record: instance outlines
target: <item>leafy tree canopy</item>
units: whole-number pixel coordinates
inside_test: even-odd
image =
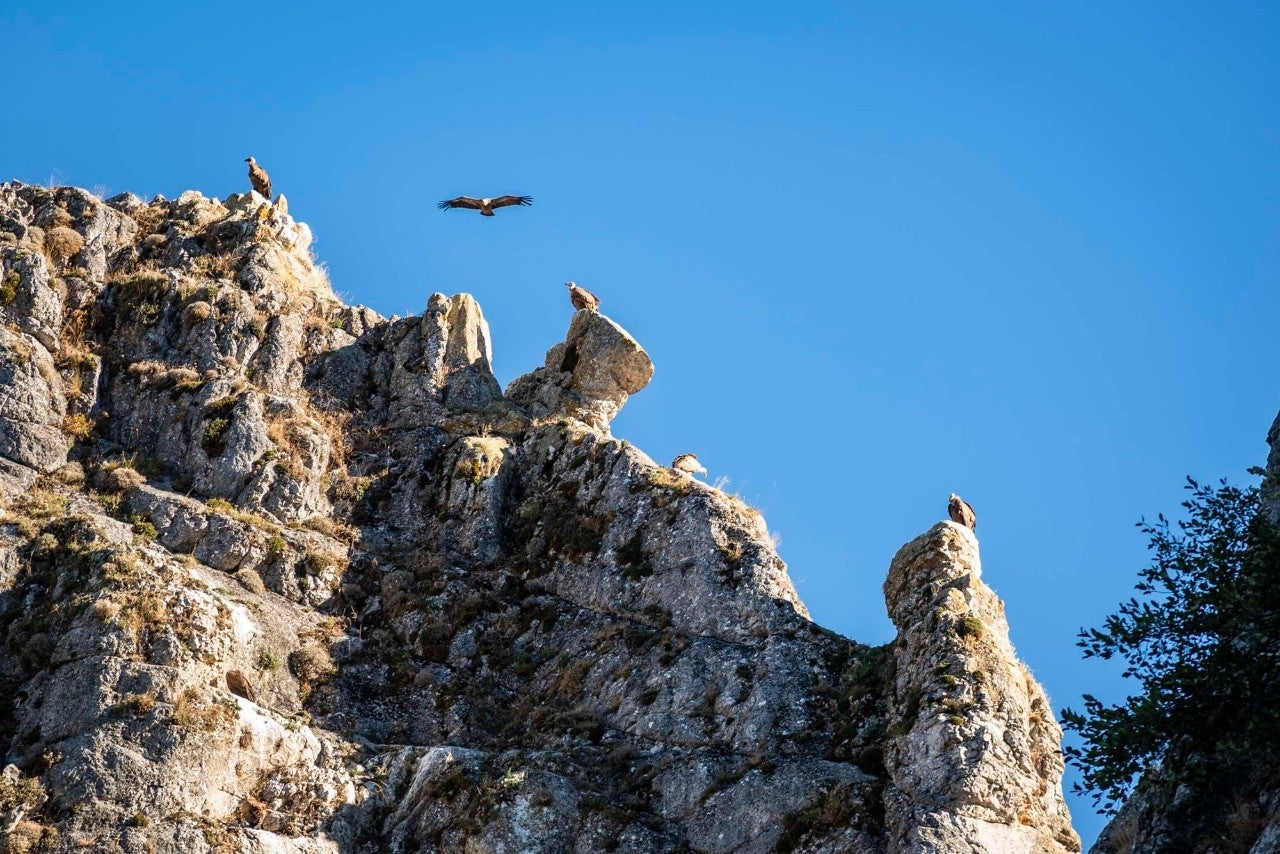
[[[1191,779],[1249,763],[1280,749],[1280,532],[1259,513],[1260,487],[1206,486],[1187,478],[1186,518],[1173,524],[1161,514],[1154,523],[1143,520],[1137,526],[1148,539],[1153,562],[1141,572],[1136,596],[1123,604],[1098,628],[1081,630],[1078,643],[1085,658],[1122,659],[1126,665],[1123,676],[1137,680],[1141,689],[1116,706],[1084,694],[1082,712],[1063,710],[1064,725],[1081,736],[1082,746],[1066,748],[1067,759],[1081,770],[1083,778],[1075,790],[1091,793],[1100,812],[1115,813],[1144,771],[1159,766],[1187,783],[1205,785],[1212,781]],[[1212,761],[1180,764],[1173,757],[1199,756]]]

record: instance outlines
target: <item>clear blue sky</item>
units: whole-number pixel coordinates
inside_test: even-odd
[[[0,140],[0,177],[174,196],[189,187],[220,195],[246,188],[243,157],[255,155],[313,231],[337,291],[386,314],[419,312],[432,291],[475,293],[494,330],[497,372],[503,383],[538,364],[571,317],[562,283],[573,278],[601,295],[604,310],[638,336],[658,365],[653,384],[628,404],[613,430],[662,461],[689,449],[764,512],[817,621],[868,644],[891,639],[880,587],[894,550],[944,516],[947,492],[958,491],[978,508],[986,580],[1006,599],[1015,644],[1061,709],[1087,690],[1113,700],[1125,686],[1103,667],[1080,661],[1073,636],[1127,596],[1146,552],[1132,522],[1177,507],[1183,475],[1237,477],[1265,456],[1264,436],[1280,404],[1280,73],[1280,15],[1273,4],[952,4],[752,3],[274,3],[192,4],[7,1],[0,12],[7,75]],[[536,205],[487,218],[433,208],[445,196],[531,193]],[[1101,826],[1084,801],[1072,813],[1087,843]]]

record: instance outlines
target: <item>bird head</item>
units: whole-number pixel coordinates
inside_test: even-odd
[[[958,495],[952,492],[949,496],[949,502],[956,502],[960,500]]]
[[[576,287],[576,283],[572,282],[574,281],[570,281],[565,283],[568,288],[572,289]]]
[[[245,162],[252,164],[256,163],[255,162],[255,159],[251,156],[246,158],[245,157]]]

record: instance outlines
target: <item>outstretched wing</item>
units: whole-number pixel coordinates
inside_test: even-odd
[[[483,206],[480,200],[468,197],[463,196],[439,202],[437,206],[440,210],[455,209],[466,209],[481,210]]]
[[[532,197],[530,196],[505,195],[492,200],[491,207],[496,208],[515,205],[526,206],[531,205]]]

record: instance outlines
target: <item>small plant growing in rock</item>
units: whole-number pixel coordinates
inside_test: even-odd
[[[0,777],[0,812],[7,812],[18,807],[32,808],[46,801],[45,789],[38,778],[20,776],[16,781],[5,777]]]
[[[130,462],[124,461],[117,463],[109,463],[103,467],[103,473],[98,479],[100,487],[113,493],[123,493],[142,485],[146,482],[146,477],[134,468]]]
[[[155,707],[157,700],[152,692],[130,694],[115,705],[114,709],[121,712],[130,712],[136,716],[142,716],[151,712]]]
[[[0,281],[0,305],[9,305],[16,299],[21,278],[16,270],[10,270],[5,273],[2,281]]]
[[[316,644],[312,644],[297,650],[290,654],[288,659],[289,669],[297,679],[306,686],[331,675],[337,670],[327,649]]]
[[[653,574],[653,569],[646,557],[643,547],[641,534],[638,530],[634,535],[620,546],[616,552],[617,563],[629,580],[635,581]]]
[[[226,703],[208,703],[202,700],[199,691],[194,688],[187,688],[175,701],[172,720],[175,725],[186,728],[193,728],[205,731],[213,731],[230,724],[235,720],[237,709],[233,700],[229,709]]]
[[[279,656],[272,650],[268,649],[263,649],[259,654],[257,662],[259,669],[271,671],[279,668],[280,664]]]
[[[84,241],[80,234],[73,230],[64,226],[59,226],[49,230],[45,236],[44,247],[49,259],[60,265],[81,251],[84,245]]]
[[[206,423],[202,438],[202,448],[208,457],[215,458],[220,457],[225,449],[225,433],[231,423],[225,418],[218,417],[211,419]]]
[[[140,814],[136,814],[130,819],[128,823],[130,827],[145,828],[151,824],[149,820],[145,815]]]
[[[18,509],[27,516],[36,519],[47,519],[65,513],[68,501],[67,497],[42,488],[37,487],[27,492],[18,504]]]
[[[87,439],[92,433],[96,425],[95,421],[80,413],[74,413],[65,417],[62,422],[62,430],[72,437],[79,440]]]
[[[92,613],[102,622],[108,624],[114,623],[121,611],[121,606],[115,601],[108,599],[100,599],[95,602],[92,607]]]
[[[223,397],[209,403],[206,409],[206,420],[201,442],[202,448],[208,457],[213,458],[219,457],[225,449],[225,434],[231,423],[232,414],[238,399],[234,395]]]
[[[314,576],[318,576],[322,575],[331,569],[335,562],[332,556],[319,552],[308,552],[303,562],[307,574]]]
[[[977,638],[981,637],[984,631],[984,626],[981,620],[977,617],[971,614],[965,614],[957,623],[956,628],[956,632],[960,637],[967,638]]]
[[[135,532],[135,542],[148,542],[154,540],[158,535],[158,531],[154,524],[148,519],[138,514],[134,514],[130,520]]]
[[[287,542],[280,534],[275,534],[268,539],[266,546],[268,554],[275,558],[282,556],[286,551],[288,546]]]

